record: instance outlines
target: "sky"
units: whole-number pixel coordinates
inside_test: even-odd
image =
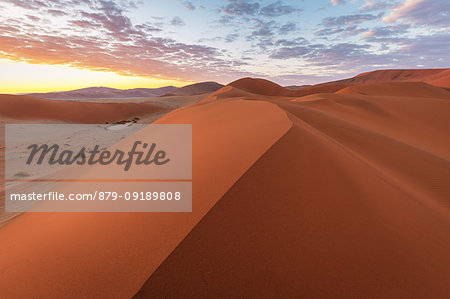
[[[380,69],[405,68],[446,68],[450,66],[450,0],[273,0],[264,1],[242,0],[135,0],[0,0],[0,93],[16,93],[66,90],[94,86],[121,88],[179,86],[204,81],[214,81],[225,84],[243,77],[258,77],[268,79],[282,85],[297,85],[312,84],[351,77],[359,73]]]

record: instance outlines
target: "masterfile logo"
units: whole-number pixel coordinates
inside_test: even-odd
[[[6,201],[5,208],[6,212],[71,212],[75,211],[82,212],[104,211],[109,212],[189,212],[192,208],[192,125],[139,125],[135,124],[107,125],[41,124],[7,124],[5,131],[5,197]]]
[[[30,151],[29,157],[25,163],[29,165],[33,163],[40,165],[45,161],[50,164],[69,165],[75,164],[80,165],[93,165],[97,164],[102,165],[107,165],[113,163],[120,165],[124,165],[124,170],[128,171],[133,163],[140,164],[149,165],[153,163],[156,165],[163,165],[171,161],[166,156],[166,151],[162,150],[155,150],[158,144],[154,143],[150,144],[140,141],[135,141],[131,149],[127,152],[116,149],[113,153],[107,149],[103,150],[99,150],[100,145],[95,145],[92,150],[87,150],[85,146],[77,152],[71,151],[70,149],[60,150],[59,144],[54,144],[50,146],[47,144],[33,144],[27,147]],[[142,151],[138,149],[141,147]]]

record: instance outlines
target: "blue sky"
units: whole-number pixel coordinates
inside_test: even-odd
[[[345,0],[302,1],[298,0],[270,1],[233,0],[219,1],[194,0],[190,1],[168,0],[131,1],[83,0],[0,0],[0,58],[33,64],[62,65],[84,69],[105,71],[124,75],[190,82],[212,80],[224,83],[246,76],[267,78],[283,85],[297,85],[317,83],[346,77],[370,70],[390,68],[434,68],[449,67],[450,50],[450,1],[444,0]]]

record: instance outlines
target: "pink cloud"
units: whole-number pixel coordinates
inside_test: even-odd
[[[345,3],[345,0],[330,0],[330,2],[333,6],[337,6]]]

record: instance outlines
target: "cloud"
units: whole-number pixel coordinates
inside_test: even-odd
[[[283,5],[281,1],[277,1],[261,8],[260,13],[262,16],[271,17],[276,17],[293,13],[294,12],[299,10],[289,5]]]
[[[297,30],[297,28],[296,24],[292,22],[289,22],[281,26],[278,30],[279,34],[283,34],[282,35],[293,32]]]
[[[361,35],[361,37],[366,39],[370,38],[372,42],[373,41],[376,41],[377,38],[381,38],[394,36],[396,35],[408,33],[409,25],[388,25],[390,26],[376,27],[375,27]]]
[[[184,26],[185,24],[185,23],[180,17],[176,16],[171,19],[170,24],[174,26]]]
[[[224,59],[224,51],[213,47],[193,44],[180,43],[173,39],[153,36],[152,34],[161,30],[148,22],[141,24],[134,24],[124,13],[124,9],[111,1],[70,0],[61,2],[52,1],[52,7],[29,0],[17,4],[26,5],[32,18],[26,17],[11,19],[0,15],[1,26],[0,35],[0,57],[18,61],[26,61],[30,63],[47,64],[61,64],[94,70],[111,71],[123,75],[147,76],[167,79],[190,80],[214,79],[219,77],[222,79],[242,73],[235,69],[246,63],[228,57]],[[40,9],[61,9],[62,5],[70,14],[57,19],[53,18],[46,19]],[[35,7],[40,7],[37,11]]]
[[[64,11],[55,9],[50,9],[46,11],[52,16],[57,17],[61,16],[65,16],[68,14]]]
[[[283,47],[276,50],[268,56],[270,57],[268,58],[277,59],[298,58],[299,58],[306,54],[311,52],[313,50],[309,48],[304,46],[296,46],[294,47]]]
[[[450,61],[450,53],[448,50],[448,46],[450,43],[450,37],[448,34],[438,33],[440,34],[428,35],[420,35],[410,39],[407,43],[404,43],[403,47],[399,48],[398,53],[403,54],[404,57],[408,57],[412,61],[417,61],[418,58],[422,57],[425,64],[426,62],[429,66],[442,67],[448,67],[448,61]]]
[[[295,32],[297,28],[296,24],[292,22],[288,22],[282,25],[275,21],[269,21],[262,19],[256,18],[252,20],[256,23],[253,29],[249,35],[247,35],[246,40],[249,41],[257,40],[259,42],[255,45],[265,50],[268,46],[272,46],[274,37],[277,35],[286,35],[290,33]]]
[[[238,0],[229,0],[230,3],[226,5],[226,6],[221,9],[222,13],[226,15],[236,16],[245,15],[254,15],[259,11],[260,5],[259,3],[255,2],[250,2]]]
[[[49,7],[49,4],[44,1],[33,1],[23,0],[11,0],[7,1],[3,1],[26,9],[37,9]]]
[[[200,11],[200,9],[204,9],[204,6],[202,5],[195,6],[192,2],[187,1],[183,3],[187,10],[192,11],[199,9]]]
[[[440,26],[449,29],[450,27],[450,2],[446,0],[406,0],[405,2],[393,10],[390,14],[383,18],[383,21],[388,23],[397,22],[409,22],[415,25]]]
[[[344,29],[342,28],[323,28],[315,32],[315,35],[320,36],[327,36],[336,34],[344,32]]]
[[[362,28],[355,25],[351,25],[344,28],[343,27],[337,28],[324,28],[319,30],[315,32],[315,35],[320,36],[328,36],[337,34],[342,33],[348,36],[355,35],[361,33],[361,32],[367,30]]]
[[[339,43],[331,46],[327,46],[323,44],[310,44],[302,46],[288,47],[283,47],[277,50],[270,55],[271,58],[278,59],[301,58],[315,66],[334,66],[338,65],[342,66],[350,62],[355,64],[355,60],[361,61],[361,58],[368,56],[369,52],[370,46],[366,44],[343,43]]]
[[[239,38],[239,34],[229,34],[225,37],[224,41],[225,39],[225,42],[230,43],[238,39]]]
[[[275,41],[273,45],[280,46],[290,47],[294,46],[305,45],[309,43],[305,38],[299,37],[300,38],[290,39],[280,39]]]
[[[187,1],[185,3],[184,1],[184,6],[190,11],[192,11],[196,9],[196,8],[191,2]]]
[[[256,24],[257,24],[255,29],[248,38],[248,40],[250,40],[255,37],[262,37],[260,36],[266,37],[271,36],[274,34],[273,30],[275,29],[276,25],[275,21],[271,21],[267,22],[259,19],[255,19]]]
[[[389,1],[383,1],[377,0],[379,1],[373,0],[369,1],[366,1],[364,5],[360,6],[358,9],[359,11],[363,11],[367,12],[372,11],[376,11],[394,8],[398,5],[397,4],[388,2]]]
[[[151,33],[154,32],[161,32],[162,30],[162,29],[155,26],[155,25],[148,22],[147,23],[136,25],[135,24],[135,28],[139,30],[141,32]]]
[[[265,6],[261,6],[258,2],[253,2],[242,0],[228,0],[229,3],[223,7],[222,6],[221,12],[225,15],[230,17],[239,16],[249,16],[272,17],[277,17],[290,14],[297,11],[301,11],[301,10],[292,6],[283,4],[282,1],[277,1],[269,4]]]
[[[370,14],[353,14],[355,15],[350,15],[335,17],[328,17],[323,19],[322,21],[322,25],[326,27],[330,27],[337,26],[337,27],[347,25],[351,25],[377,19],[378,17],[374,15]]]
[[[347,3],[346,2],[345,0],[330,0],[331,5],[333,6],[337,6],[343,4]]]

